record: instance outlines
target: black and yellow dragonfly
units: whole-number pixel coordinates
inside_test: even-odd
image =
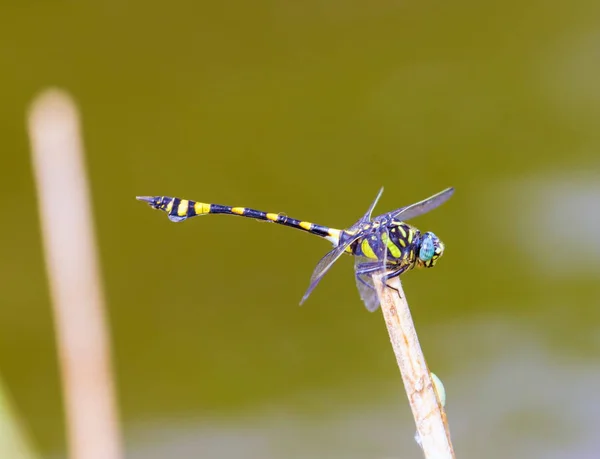
[[[369,311],[375,311],[379,306],[379,302],[372,279],[374,275],[384,275],[383,280],[386,281],[416,267],[433,267],[444,252],[444,243],[432,232],[421,233],[417,228],[404,222],[430,211],[444,203],[452,196],[454,189],[448,188],[424,200],[372,218],[371,214],[383,191],[383,187],[363,217],[347,229],[337,229],[291,218],[279,213],[271,213],[244,207],[235,207],[206,203],[166,196],[138,196],[138,200],[146,202],[152,207],[166,212],[171,221],[178,222],[197,216],[212,214],[236,215],[275,223],[294,228],[319,236],[331,242],[334,248],[319,261],[312,275],[309,286],[300,304],[305,301],[323,277],[340,256],[345,253],[354,255],[356,283],[362,300]]]

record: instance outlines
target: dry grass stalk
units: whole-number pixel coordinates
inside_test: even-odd
[[[435,391],[427,365],[419,343],[410,311],[398,276],[388,281],[389,287],[385,287],[378,278],[374,277],[375,284],[394,353],[398,364],[415,421],[422,448],[426,459],[451,459],[455,458],[445,411]]]
[[[93,221],[79,125],[79,116],[75,104],[67,94],[56,90],[50,90],[40,95],[32,105],[28,121],[29,133],[32,149],[32,160],[37,191],[47,272],[50,286],[66,413],[69,456],[75,459],[118,459],[122,457],[120,437],[111,371],[109,338],[104,316],[105,309],[99,272]]]

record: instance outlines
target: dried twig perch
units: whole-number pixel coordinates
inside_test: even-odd
[[[90,202],[79,125],[79,118],[75,104],[67,94],[56,90],[45,92],[34,101],[28,120],[32,151],[32,160],[37,190],[44,249],[53,307],[67,421],[67,440],[70,457],[76,459],[117,459],[122,456],[111,372],[108,332],[104,320],[104,303],[101,286]]]
[[[402,376],[405,388],[414,417],[421,446],[426,459],[455,459],[445,412],[442,404],[438,398],[423,354],[418,339],[407,302],[398,276],[387,281],[389,287],[385,287],[377,276],[373,278],[375,284],[394,353]]]

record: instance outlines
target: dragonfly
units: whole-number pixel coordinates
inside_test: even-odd
[[[422,232],[405,221],[424,214],[436,208],[447,201],[454,194],[454,188],[450,187],[418,202],[397,209],[372,218],[372,213],[383,192],[382,188],[363,216],[347,229],[337,229],[302,220],[291,218],[284,214],[267,212],[245,207],[236,207],[207,203],[167,196],[137,196],[136,199],[148,203],[152,208],[166,212],[171,222],[182,222],[193,217],[211,214],[221,214],[245,217],[270,222],[300,230],[323,238],[332,243],[333,247],[318,263],[311,276],[309,286],[300,303],[302,305],[332,266],[344,254],[354,255],[354,267],[356,283],[360,296],[368,311],[375,312],[379,306],[379,301],[373,280],[374,276],[380,276],[383,283],[414,268],[432,268],[444,253],[445,245],[433,232]]]

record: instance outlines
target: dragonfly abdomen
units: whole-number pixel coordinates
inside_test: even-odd
[[[150,197],[142,196],[137,199],[147,202],[156,209],[161,210],[167,213],[170,220],[174,222],[181,222],[193,217],[211,214],[233,215],[271,222],[282,225],[298,229],[321,237],[327,239],[335,245],[339,243],[340,230],[335,229],[313,223],[292,218],[280,213],[271,213],[245,207],[237,207],[205,203],[173,197],[161,196],[156,196]]]

